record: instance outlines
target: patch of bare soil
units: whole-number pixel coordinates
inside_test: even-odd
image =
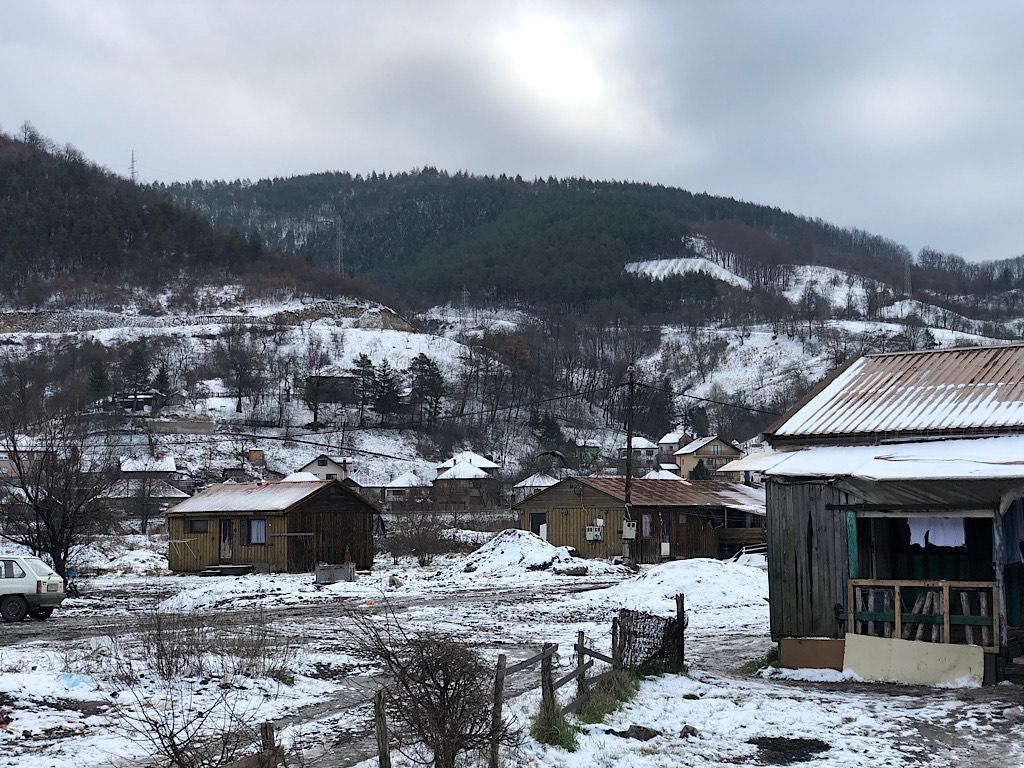
[[[831,749],[830,745],[818,739],[775,737],[756,737],[747,742],[758,747],[760,762],[765,765],[790,765],[809,761]]]

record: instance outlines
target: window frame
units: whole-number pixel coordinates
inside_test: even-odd
[[[267,546],[268,525],[266,516],[261,518],[245,518],[241,527],[241,531],[243,535],[243,544],[247,546]],[[262,541],[253,541],[253,523],[262,523]]]
[[[0,581],[15,580],[20,580],[26,578],[27,574],[25,570],[16,558],[2,558],[0,561]],[[6,569],[5,565],[9,563],[16,571],[11,570],[13,575],[9,576],[5,575]],[[19,576],[17,572],[21,572]]]
[[[188,517],[186,520],[186,533],[199,533],[208,534],[210,529],[209,522],[209,518],[198,518]],[[201,528],[196,527],[197,522],[203,524]]]

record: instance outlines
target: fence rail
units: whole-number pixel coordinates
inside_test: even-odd
[[[988,654],[1000,651],[1000,630],[998,610],[998,587],[995,582],[981,581],[906,580],[850,579],[848,583],[847,631],[856,634],[936,643],[980,645]]]

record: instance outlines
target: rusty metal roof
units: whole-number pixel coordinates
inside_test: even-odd
[[[803,405],[787,416],[771,434],[771,438],[801,438],[901,433],[1000,432],[1024,429],[1024,344],[987,347],[939,349],[920,352],[867,355],[857,359],[840,372]]]
[[[631,502],[634,507],[704,506],[717,507],[726,507],[763,514],[765,502],[764,489],[726,481],[700,480],[668,480],[639,478],[632,481]],[[625,501],[625,477],[582,477],[570,478],[562,482],[581,482],[622,502]]]

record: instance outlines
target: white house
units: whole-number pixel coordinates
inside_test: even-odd
[[[311,473],[321,480],[345,480],[352,472],[354,463],[352,457],[332,457],[325,454],[321,454],[296,471]]]
[[[438,477],[448,470],[454,467],[458,464],[466,464],[481,470],[489,476],[494,476],[497,470],[500,468],[498,464],[487,458],[481,455],[471,451],[463,451],[456,454],[446,461],[437,466]]]

